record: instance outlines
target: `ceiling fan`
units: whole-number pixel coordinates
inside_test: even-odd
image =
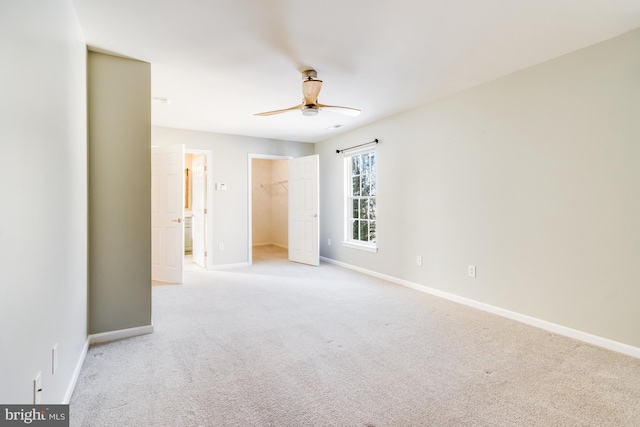
[[[315,70],[310,69],[302,72],[302,81],[303,103],[289,108],[253,114],[257,116],[268,116],[298,110],[300,110],[304,116],[314,116],[318,114],[319,110],[329,110],[352,116],[358,116],[362,110],[347,107],[328,105],[318,103],[318,95],[322,87],[322,80],[317,79],[317,74]]]

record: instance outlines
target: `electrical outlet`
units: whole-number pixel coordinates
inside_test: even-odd
[[[330,238],[328,240],[328,246],[331,246],[332,244],[332,242]]]
[[[55,374],[58,368],[58,345],[57,343],[53,346],[52,351],[52,375],[56,375]]]
[[[219,250],[222,251],[224,250],[224,243],[219,243]]]
[[[423,264],[423,260],[422,256],[417,256],[416,258],[416,262],[417,266],[422,266]]]
[[[468,276],[474,278],[476,277],[476,266],[470,265],[468,265]]]
[[[41,372],[38,372],[38,373],[34,381],[34,404],[39,404],[41,403],[42,393]]]

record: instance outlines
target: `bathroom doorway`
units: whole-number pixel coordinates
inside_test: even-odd
[[[210,190],[210,174],[211,152],[207,150],[185,149],[185,170],[184,183],[185,189],[184,212],[184,229],[185,241],[184,264],[186,270],[209,268],[210,262],[208,255],[211,252],[209,248],[209,223],[211,208],[210,204],[211,198],[209,194]]]

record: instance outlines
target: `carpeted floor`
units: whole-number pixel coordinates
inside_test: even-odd
[[[91,347],[69,406],[72,426],[483,426],[640,426],[640,360],[625,356],[328,264],[316,268],[287,262],[285,253],[273,246],[255,250],[253,267],[211,272],[189,267],[183,285],[153,286],[154,334]]]

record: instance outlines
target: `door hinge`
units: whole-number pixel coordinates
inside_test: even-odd
[[[204,253],[204,257],[207,257],[207,253],[206,250]]]
[[[204,172],[207,172],[207,167],[208,166],[204,165]]]
[[[208,212],[206,208],[204,210],[204,214],[207,214]]]

